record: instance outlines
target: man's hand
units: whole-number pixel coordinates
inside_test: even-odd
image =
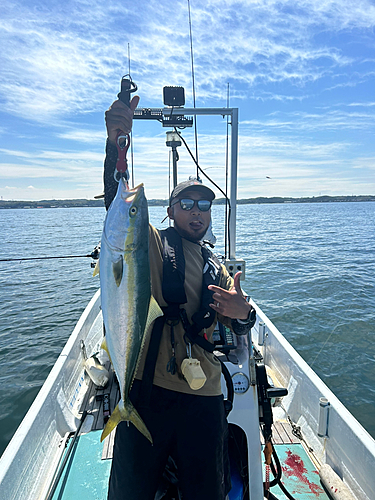
[[[125,134],[129,134],[131,131],[134,112],[139,102],[140,98],[139,96],[134,96],[130,102],[130,109],[126,104],[119,100],[116,100],[105,113],[105,118],[107,130],[108,141],[114,144],[116,143],[116,138],[119,132],[123,132]]]
[[[214,292],[213,297],[214,303],[209,304],[211,308],[221,315],[234,319],[247,320],[251,306],[246,300],[242,292],[240,284],[240,278],[241,272],[237,272],[234,278],[234,283],[233,288],[229,291],[214,285],[209,285],[208,289]]]

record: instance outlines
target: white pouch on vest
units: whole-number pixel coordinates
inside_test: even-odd
[[[189,385],[191,389],[196,390],[202,388],[205,383],[207,379],[203,370],[200,365],[200,362],[196,359],[191,358],[187,358],[182,361],[181,367],[181,371]]]

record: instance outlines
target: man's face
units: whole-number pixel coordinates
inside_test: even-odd
[[[205,212],[201,211],[195,203],[191,210],[184,210],[181,208],[179,200],[188,198],[196,201],[208,198],[203,193],[193,190],[187,190],[179,195],[177,199],[173,201],[172,207],[168,207],[168,214],[171,219],[174,220],[174,227],[181,236],[191,241],[197,242],[202,239],[208,228],[211,217],[211,209]]]

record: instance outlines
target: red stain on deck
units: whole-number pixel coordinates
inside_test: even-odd
[[[286,477],[295,477],[308,487],[312,493],[318,497],[322,492],[323,494],[323,489],[319,485],[314,483],[310,481],[306,475],[308,471],[305,467],[303,461],[300,456],[288,450],[287,453],[287,458],[285,462],[285,466],[281,467]]]

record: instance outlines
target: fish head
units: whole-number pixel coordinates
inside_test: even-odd
[[[128,226],[124,249],[125,253],[135,251],[146,243],[148,244],[148,207],[143,184],[141,184],[133,189],[129,190],[125,193],[126,197],[124,200],[127,206],[128,214]]]
[[[111,250],[122,254],[133,251],[141,245],[148,244],[148,208],[143,183],[133,189],[129,189],[122,177],[119,182],[117,193],[108,211],[104,228],[104,236],[107,244]]]

